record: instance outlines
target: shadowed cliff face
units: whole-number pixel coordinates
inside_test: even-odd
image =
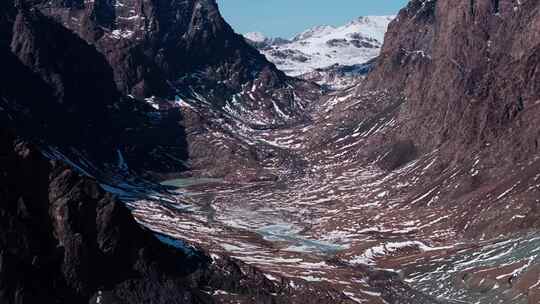
[[[44,13],[53,17],[65,26],[72,30],[89,43],[95,45],[106,57],[113,68],[118,85],[122,92],[142,97],[154,95],[163,96],[171,96],[177,88],[191,83],[181,79],[195,72],[200,73],[206,82],[212,82],[216,90],[229,91],[239,91],[242,84],[255,80],[261,73],[269,74],[272,79],[268,85],[279,85],[284,79],[284,75],[279,71],[254,49],[247,45],[243,38],[235,33],[223,19],[214,0],[164,1],[150,1],[134,0],[114,1],[97,0],[93,1],[26,1],[27,5],[38,8]]]
[[[122,151],[127,162],[134,165],[130,168],[136,171],[170,172],[183,170],[184,166],[181,162],[164,160],[154,151],[159,150],[174,154],[177,160],[187,159],[185,135],[183,128],[179,123],[182,119],[180,113],[173,111],[156,119],[149,114],[151,108],[143,102],[122,96],[117,90],[112,69],[104,56],[92,46],[58,23],[35,10],[17,10],[6,0],[0,19],[0,51],[3,70],[0,77],[4,85],[0,87],[2,114],[9,118],[9,124],[17,129],[19,133],[38,142],[44,147],[54,146],[76,161],[83,156],[89,159],[97,168],[118,163],[118,151]]]
[[[416,144],[428,150],[450,141],[455,145],[450,153],[458,153],[458,158],[466,156],[468,150],[489,146],[494,147],[494,154],[505,155],[503,159],[511,162],[526,159],[538,151],[538,131],[530,127],[538,123],[538,101],[540,93],[539,70],[540,34],[537,29],[540,24],[538,1],[515,1],[467,0],[457,1],[433,0],[429,1],[411,1],[391,25],[386,37],[384,46],[376,68],[369,78],[367,88],[387,89],[399,93],[408,100],[401,109],[399,116],[403,124],[400,136],[411,138],[413,133]]]
[[[7,83],[15,86],[6,86],[4,90],[10,91],[11,95],[26,94],[25,98],[17,98],[17,107],[26,107],[28,115],[34,117],[37,124],[41,123],[41,127],[29,126],[29,132],[45,135],[51,139],[51,143],[80,144],[90,145],[97,144],[95,134],[103,134],[102,142],[110,143],[118,140],[110,137],[119,131],[113,126],[112,107],[121,101],[120,96],[115,87],[112,72],[103,57],[83,41],[77,38],[67,30],[37,13],[21,11],[15,16],[11,45],[12,54],[7,54],[4,60],[11,68],[11,73],[6,73],[1,77],[10,78],[19,78],[17,82],[6,78]],[[41,92],[33,93],[34,87],[41,88]],[[25,82],[25,77],[32,79],[30,83]]]
[[[127,209],[109,195],[104,193],[94,181],[81,177],[63,164],[49,162],[33,147],[14,137],[11,131],[2,128],[0,136],[0,161],[1,165],[0,216],[0,300],[4,303],[85,303],[98,289],[115,290],[118,299],[140,298],[143,290],[165,290],[176,280],[177,288],[162,297],[192,298],[188,285],[181,279],[206,262],[205,257],[196,255],[191,256],[163,245],[148,232],[138,226]]]

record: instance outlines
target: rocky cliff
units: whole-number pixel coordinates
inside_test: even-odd
[[[391,124],[382,136],[372,137],[370,150],[378,165],[388,171],[399,171],[405,165],[417,166],[430,158],[433,162],[420,173],[431,177],[417,181],[411,175],[404,183],[414,181],[417,195],[410,195],[407,199],[412,205],[422,201],[424,208],[436,205],[458,212],[460,220],[455,222],[455,229],[472,237],[482,237],[527,231],[538,227],[537,193],[538,148],[539,132],[537,128],[539,113],[538,101],[540,97],[539,66],[540,37],[537,30],[540,23],[540,8],[537,1],[463,1],[427,0],[410,2],[390,25],[380,57],[365,84],[358,89],[358,94],[389,94],[374,103],[390,111],[383,115]],[[385,157],[377,158],[382,152]]]
[[[136,171],[180,171],[184,166],[181,162],[163,159],[157,151],[172,153],[180,160],[187,158],[187,145],[179,111],[173,111],[156,119],[155,114],[146,103],[122,95],[117,91],[112,69],[102,54],[70,31],[38,11],[29,9],[17,10],[8,1],[3,3],[6,7],[1,17],[2,38],[0,45],[2,66],[7,67],[0,75],[3,84],[0,90],[2,94],[2,113],[7,119],[2,122],[17,128],[19,133],[38,142],[45,147],[55,147],[78,163],[78,159],[85,158],[98,170],[118,163],[119,150]]]
[[[538,132],[531,127],[537,123],[539,89],[539,34],[537,30],[540,22],[539,9],[537,1],[493,1],[489,0],[459,1],[434,0],[430,1],[411,1],[389,28],[383,49],[375,70],[369,77],[368,88],[377,88],[399,92],[407,100],[400,112],[400,120],[404,122],[400,132],[403,137],[413,138],[418,147],[428,150],[449,142],[455,145],[453,149],[458,158],[465,157],[470,150],[482,149],[489,146],[502,161],[514,161],[526,159],[538,152]]]
[[[121,92],[140,98],[155,96],[174,100],[175,95],[191,95],[191,89],[204,96],[211,97],[212,103],[222,105],[234,95],[254,83],[267,89],[285,89],[289,80],[260,54],[245,42],[242,36],[236,34],[223,19],[214,0],[166,1],[144,1],[138,0],[108,1],[102,0],[82,1],[24,1],[24,5],[38,9],[78,35],[88,43],[95,46],[106,58],[113,70],[116,82]],[[262,106],[251,105],[257,110]],[[253,100],[243,100],[247,103],[253,103]],[[280,103],[288,104],[284,99]]]

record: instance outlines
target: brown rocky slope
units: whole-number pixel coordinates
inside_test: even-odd
[[[533,127],[537,122],[539,91],[539,37],[538,28],[540,21],[538,1],[506,1],[478,0],[472,1],[416,0],[411,1],[389,28],[383,49],[375,70],[370,74],[367,88],[378,88],[400,93],[407,101],[400,110],[399,120],[403,122],[399,137],[411,138],[425,152],[450,141],[457,159],[465,158],[471,150],[484,149],[488,146],[505,163],[526,159],[538,152],[538,131]]]
[[[475,204],[466,208],[476,213],[486,209],[490,200],[513,204],[515,210],[528,210],[536,213],[537,196],[534,189],[539,136],[538,126],[540,90],[538,61],[540,38],[537,30],[540,22],[538,1],[495,1],[481,0],[471,1],[417,0],[409,3],[390,26],[376,67],[361,90],[388,92],[393,103],[402,102],[396,113],[396,128],[385,137],[382,146],[392,150],[396,143],[408,142],[417,155],[434,152],[439,156],[432,173],[437,182],[425,182],[426,191],[440,184],[454,185],[456,190],[444,190],[443,199],[466,205]],[[538,222],[531,216],[518,228],[510,220],[511,216],[503,216],[504,221],[492,221],[505,211],[500,209],[485,214],[489,219],[468,227],[470,233],[479,236],[484,233],[495,235],[516,229],[538,227]],[[446,180],[440,173],[458,167],[464,172],[458,176],[459,182]],[[394,149],[394,156],[399,158],[407,150]],[[508,188],[510,197],[499,196]]]

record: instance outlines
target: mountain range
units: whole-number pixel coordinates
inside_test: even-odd
[[[341,71],[342,76],[362,76],[368,68],[366,64],[377,57],[381,49],[385,33],[389,24],[395,16],[367,16],[358,18],[342,26],[337,27],[325,25],[311,28],[297,35],[289,40],[281,38],[268,38],[260,33],[248,33],[243,36],[281,70],[292,76],[307,76],[309,80],[313,80],[313,72],[334,72]],[[321,79],[317,82],[322,85],[331,83],[327,76],[325,79]]]
[[[289,39],[269,39],[257,34],[237,35],[222,17],[215,0],[69,0],[8,0],[0,2],[0,169],[0,304],[55,303],[470,303],[538,303],[540,299],[539,133],[540,67],[540,5],[537,1],[451,0],[412,0],[394,17],[362,17],[342,27],[316,27]]]

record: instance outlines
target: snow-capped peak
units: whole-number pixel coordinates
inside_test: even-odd
[[[330,34],[331,32],[335,30],[335,27],[327,25],[319,25],[321,26],[316,26],[305,31],[295,36],[292,40],[293,41],[298,41],[308,39],[314,37],[319,37]]]
[[[383,43],[385,33],[389,24],[396,16],[361,16],[344,26],[347,27],[357,28],[366,35],[376,39]]]
[[[252,32],[244,34],[244,37],[254,42],[263,42],[267,40],[267,37],[263,34],[260,32]]]
[[[333,65],[352,66],[362,64],[378,56],[383,43],[385,33],[389,24],[396,16],[365,16],[356,19],[342,26],[321,25],[309,29],[297,35],[290,41],[281,39],[278,43],[271,39],[261,40],[263,36],[252,33],[244,35],[249,39],[255,42],[265,42],[257,46],[264,55],[286,73],[292,76],[297,76],[311,72],[317,69],[326,68]]]

